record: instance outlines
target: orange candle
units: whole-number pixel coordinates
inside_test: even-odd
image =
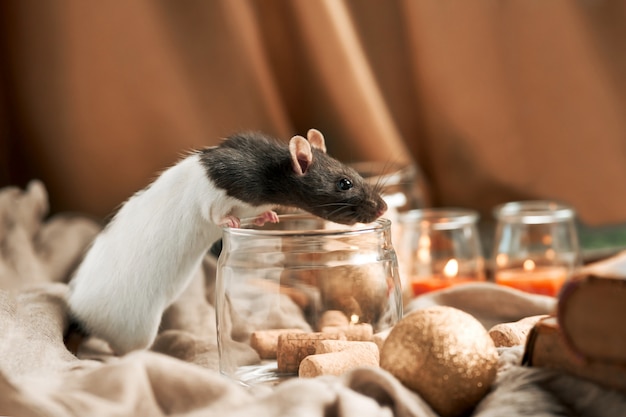
[[[457,277],[435,276],[430,277],[416,278],[411,280],[411,286],[414,296],[416,296],[433,291],[444,289],[459,284],[479,281],[478,279],[469,277]]]
[[[501,270],[495,273],[495,283],[507,286],[531,293],[556,297],[567,278],[568,274],[567,268],[559,266],[534,266],[531,268],[521,268]]]

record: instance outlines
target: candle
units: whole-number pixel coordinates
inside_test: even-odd
[[[568,276],[568,268],[561,266],[536,266],[532,260],[528,260],[524,262],[523,267],[496,271],[495,276],[495,283],[507,286],[531,293],[546,295],[556,297]]]
[[[416,296],[433,291],[444,289],[458,284],[479,281],[479,279],[471,277],[463,277],[459,276],[450,278],[442,275],[438,276],[424,277],[415,278],[411,280],[411,286],[414,296]]]
[[[454,285],[470,282],[480,281],[481,279],[477,277],[459,275],[459,262],[455,259],[449,259],[446,263],[442,270],[442,274],[432,274],[428,276],[422,276],[414,277],[411,281],[411,286],[414,297],[428,292],[444,289]]]

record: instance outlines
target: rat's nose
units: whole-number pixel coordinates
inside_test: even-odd
[[[386,202],[381,198],[378,204],[378,205],[376,213],[376,217],[380,217],[381,216],[386,212],[388,207],[387,206]]]

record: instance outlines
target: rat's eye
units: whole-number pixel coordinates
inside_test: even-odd
[[[342,178],[337,182],[337,186],[338,190],[342,191],[346,191],[352,188],[353,186],[353,184],[351,180],[347,178]]]

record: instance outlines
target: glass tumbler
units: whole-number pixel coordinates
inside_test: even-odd
[[[485,269],[481,243],[477,227],[478,213],[472,210],[456,208],[429,208],[410,211],[399,216],[400,233],[397,246],[399,264],[403,285],[405,302],[416,296],[432,291],[446,288],[457,284],[485,280]]]
[[[372,334],[384,330],[394,325],[402,317],[402,300],[396,256],[391,242],[390,221],[382,218],[372,223],[349,226],[337,225],[307,214],[285,214],[279,216],[280,222],[259,227],[243,220],[241,229],[230,228],[224,229],[222,250],[218,260],[216,278],[216,317],[220,371],[245,385],[274,384],[297,375],[297,370],[278,369],[279,354],[275,339],[267,350],[256,345],[261,336],[267,336],[268,330],[311,333],[321,332],[321,318],[328,312],[339,313],[347,326],[370,325]]]
[[[575,221],[575,212],[571,206],[551,201],[522,201],[506,203],[495,208],[494,215],[497,221],[494,240],[493,257],[494,282],[528,292],[552,296],[556,296],[562,286],[572,275],[581,262],[581,257]]]

